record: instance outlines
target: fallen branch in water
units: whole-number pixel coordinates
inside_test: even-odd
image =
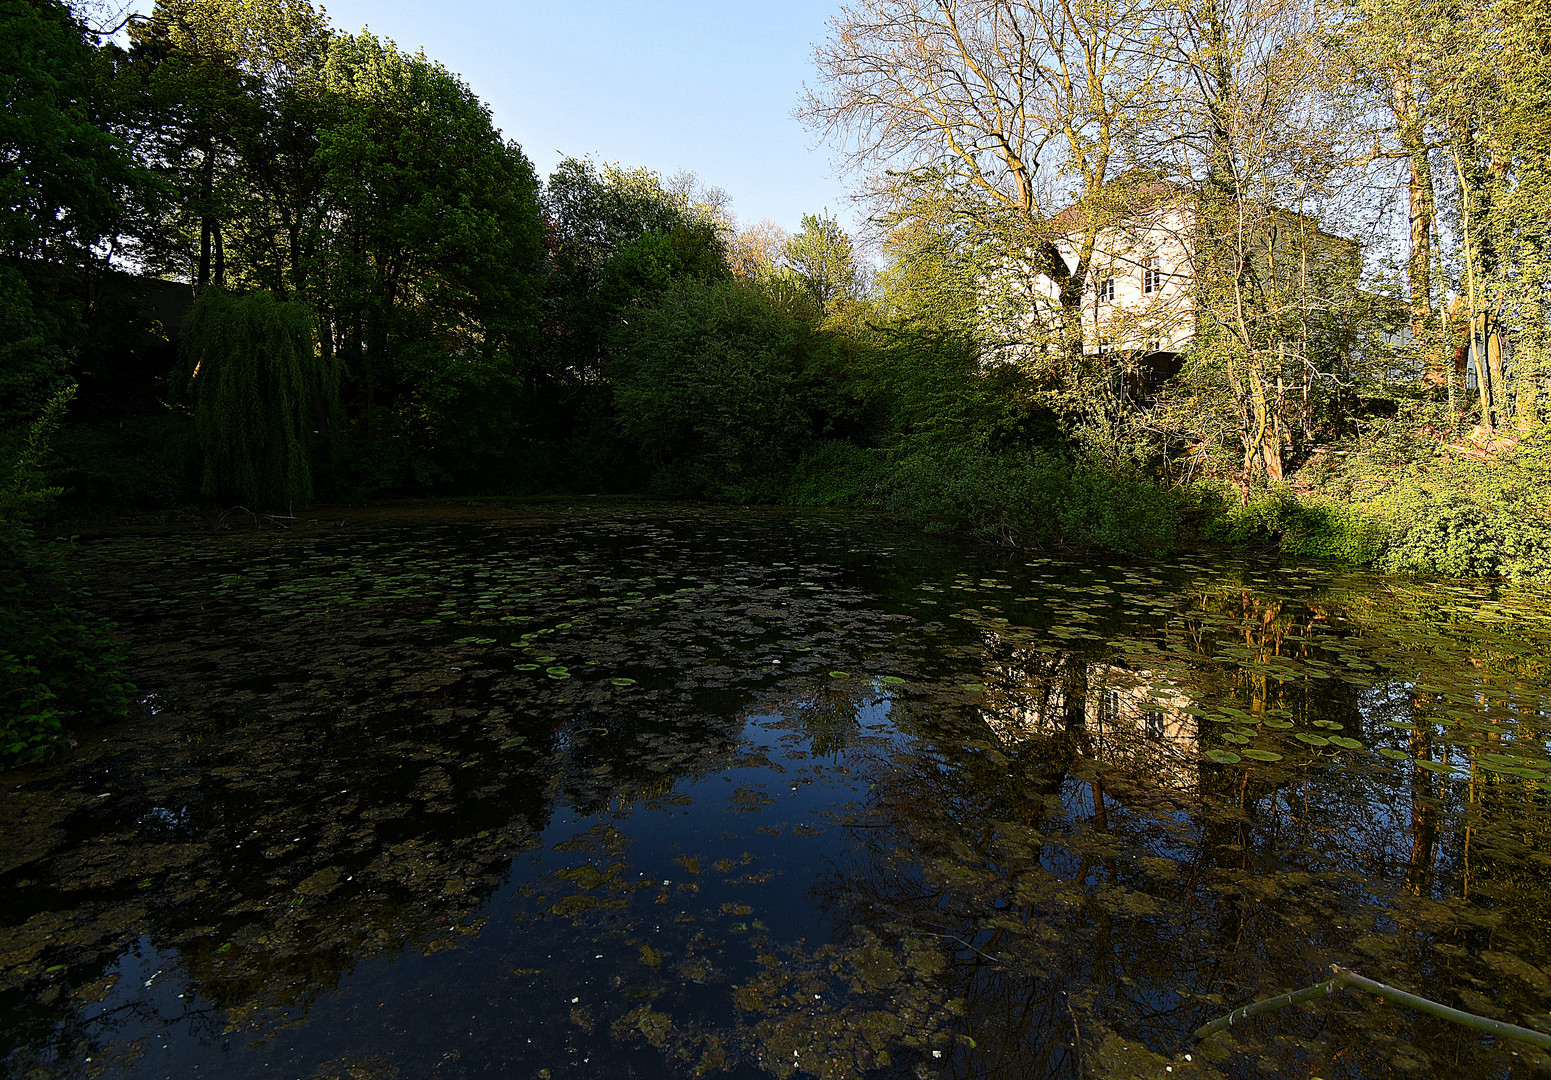
[[[1453,1008],[1367,978],[1337,965],[1331,965],[1333,977],[1326,981],[1292,992],[1246,1005],[1197,1029],[1193,1034],[1198,1041],[1250,1017],[1332,994],[1338,989],[1356,988],[1368,991],[1384,999],[1407,1005],[1422,1012],[1500,1037],[1527,1043],[1551,1051],[1551,1035]]]

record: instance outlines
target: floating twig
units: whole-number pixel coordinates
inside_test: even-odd
[[[1538,1031],[1460,1010],[1370,979],[1337,965],[1331,965],[1332,979],[1292,992],[1246,1005],[1204,1025],[1193,1033],[1198,1040],[1228,1028],[1240,1021],[1259,1014],[1277,1010],[1323,996],[1329,996],[1339,989],[1356,988],[1368,991],[1386,1000],[1410,1006],[1416,1010],[1500,1037],[1527,1043],[1551,1051],[1551,1034]]]

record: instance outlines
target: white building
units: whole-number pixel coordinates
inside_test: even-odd
[[[1147,367],[1159,379],[1178,372],[1181,354],[1194,342],[1198,327],[1195,297],[1197,214],[1194,193],[1167,182],[1134,183],[1119,179],[1112,186],[1116,197],[1091,211],[1078,203],[1051,219],[1059,231],[1055,243],[1069,270],[1076,271],[1085,215],[1092,213],[1105,223],[1098,228],[1087,274],[1082,305],[1083,348],[1087,354],[1121,354]],[[1361,245],[1325,231],[1310,215],[1252,204],[1255,220],[1242,219],[1233,236],[1246,282],[1261,301],[1287,307],[1319,290],[1329,290],[1332,273],[1355,288],[1361,264]],[[1059,309],[1057,284],[1041,274],[1037,288],[1044,301],[1039,306],[1045,317],[1053,318]]]

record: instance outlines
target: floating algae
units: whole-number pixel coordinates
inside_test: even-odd
[[[1185,1063],[1180,1039],[1230,1006],[1310,982],[1311,967],[1337,962],[1525,1023],[1541,1023],[1551,954],[1538,905],[1548,890],[1547,758],[1540,729],[1551,641],[1545,597],[1500,586],[1436,586],[1212,559],[1140,565],[1013,560],[844,515],[597,504],[582,510],[436,508],[437,517],[273,533],[88,538],[80,550],[101,609],[119,619],[155,720],[87,736],[58,766],[15,774],[1,794],[0,883],[16,901],[0,923],[0,990],[11,1073],[47,1075],[89,1056],[104,1075],[258,1073],[278,1054],[301,1075],[432,1075],[447,1068],[528,1075],[974,1075],[1014,1061],[1056,1078],[1114,1063],[1195,1076],[1207,1052],[1270,1074],[1507,1076],[1534,1063],[1488,1041],[1453,1037],[1352,1000],[1253,1019]],[[491,1001],[520,1023],[491,1022]]]

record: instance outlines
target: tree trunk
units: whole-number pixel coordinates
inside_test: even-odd
[[[1504,368],[1502,350],[1503,339],[1493,320],[1488,315],[1484,320],[1486,347],[1486,367],[1491,379],[1491,425],[1494,430],[1505,421],[1508,403],[1507,398],[1507,385]]]
[[[1436,210],[1430,162],[1410,72],[1397,72],[1393,86],[1393,98],[1398,134],[1408,162],[1409,222],[1409,254],[1407,269],[1411,330],[1414,338],[1422,337],[1433,314],[1431,295],[1431,254]],[[1431,363],[1424,378],[1430,385],[1443,385],[1449,376],[1441,367]]]
[[[1270,482],[1281,482],[1284,477],[1279,423],[1276,416],[1276,407],[1268,398],[1265,381],[1257,370],[1250,368],[1249,375],[1250,429],[1241,434],[1246,450],[1244,469],[1247,478],[1263,474]]]
[[[201,237],[199,261],[196,278],[196,296],[211,282],[212,240],[215,224],[212,214],[214,157],[212,144],[207,141],[204,151],[204,161],[202,166],[201,197],[200,201]]]

